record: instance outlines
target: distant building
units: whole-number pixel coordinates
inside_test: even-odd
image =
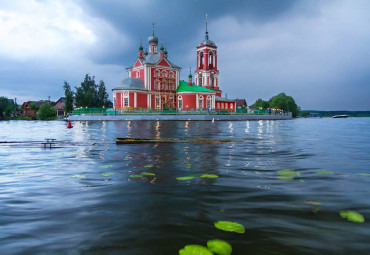
[[[47,103],[51,106],[53,106],[52,102],[48,101],[26,101],[28,102],[24,102],[21,107],[23,110],[23,116],[36,116],[37,112],[40,108],[42,104]],[[32,107],[33,104],[36,107]]]
[[[65,99],[66,98],[62,97],[55,103],[54,108],[56,111],[57,116],[60,116],[65,115],[64,108],[65,103]]]
[[[247,104],[245,99],[236,99],[236,107],[239,108],[247,108]]]
[[[225,110],[234,112],[236,108],[236,101],[221,97],[221,92],[218,81],[219,73],[217,66],[217,47],[213,41],[209,40],[207,28],[205,39],[197,47],[197,67],[195,71],[195,83],[193,83],[191,72],[189,75],[189,81],[180,81],[180,67],[173,63],[169,60],[167,51],[162,44],[158,52],[158,38],[154,33],[154,26],[153,33],[148,39],[149,47],[149,52],[144,52],[141,43],[139,49],[138,56],[133,66],[127,68],[129,77],[121,81],[116,88],[113,89],[113,107],[117,110],[122,110],[134,108],[168,109],[187,110],[196,110],[209,109],[218,111]]]

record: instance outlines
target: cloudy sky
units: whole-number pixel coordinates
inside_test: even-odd
[[[302,109],[331,110],[370,110],[370,0],[248,0],[239,1],[209,0],[4,0],[0,0],[0,97],[17,98],[18,102],[51,98],[54,102],[63,95],[63,81],[68,81],[72,87],[79,86],[86,72],[93,75],[97,81],[104,80],[111,98],[111,89],[127,76],[126,68],[135,62],[140,39],[146,45],[154,21],[159,41],[166,45],[171,61],[182,67],[181,77],[186,80],[190,67],[195,71],[196,59],[196,45],[204,39],[205,23],[205,13],[208,13],[208,29],[210,38],[218,47],[218,59],[220,74],[220,87],[229,98],[245,98],[250,105],[260,98],[266,100],[282,91],[293,97]]]

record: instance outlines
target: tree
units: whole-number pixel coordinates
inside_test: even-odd
[[[261,100],[263,99],[259,99],[251,106],[258,108],[266,109],[270,107],[269,104],[269,102],[267,101]]]
[[[71,89],[70,85],[65,81],[64,82],[64,86],[63,86],[65,94],[65,99],[64,112],[67,113],[72,112],[73,108],[73,105],[74,93]]]
[[[76,89],[75,98],[77,107],[98,107],[98,97],[97,86],[95,82],[95,76],[91,77],[88,73],[87,75],[86,73],[84,81],[82,82],[80,87],[75,87]]]
[[[4,97],[0,97],[0,117],[3,117],[6,110],[8,106],[9,102],[8,98]]]
[[[281,93],[273,97],[269,100],[269,103],[271,108],[275,108],[283,110],[286,112],[292,112],[292,116],[295,117],[297,116],[300,110],[300,109],[295,102],[295,101],[291,96],[287,96],[285,93]]]
[[[34,110],[37,110],[37,104],[35,102],[31,102],[29,105],[30,108]]]
[[[101,107],[103,106],[108,107],[109,103],[109,96],[107,92],[106,93],[106,89],[104,81],[101,80],[99,83],[98,90],[98,106]]]
[[[39,111],[37,113],[39,119],[42,120],[54,120],[56,117],[56,113],[55,109],[51,106],[50,107],[49,103],[45,103],[41,105]]]

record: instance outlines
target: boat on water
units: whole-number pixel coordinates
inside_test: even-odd
[[[332,116],[332,118],[346,118],[350,116],[348,115],[336,115]]]

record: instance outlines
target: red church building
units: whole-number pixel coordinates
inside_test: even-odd
[[[117,110],[123,110],[137,108],[191,110],[198,110],[209,109],[219,111],[228,111],[235,112],[236,106],[236,101],[221,97],[221,93],[218,80],[219,72],[217,69],[217,47],[213,41],[209,40],[207,28],[205,39],[197,46],[197,67],[195,73],[195,83],[193,83],[191,72],[189,75],[189,82],[179,80],[181,68],[173,63],[168,58],[168,53],[162,44],[158,53],[158,38],[154,33],[153,27],[153,34],[148,38],[149,46],[149,52],[143,50],[142,44],[139,48],[138,57],[133,66],[127,68],[129,77],[121,81],[113,91],[114,108]]]

